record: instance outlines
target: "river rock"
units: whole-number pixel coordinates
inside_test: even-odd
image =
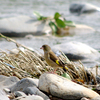
[[[59,51],[59,50],[63,52],[70,60],[77,60],[88,59],[92,59],[90,60],[94,59],[98,59],[96,58],[100,57],[100,53],[96,50],[89,46],[85,44],[80,42],[73,41],[71,42],[66,43],[58,44],[52,47],[52,50],[55,52]]]
[[[47,93],[52,95],[53,96],[61,98],[61,99],[70,100],[70,99],[73,100],[82,99],[80,98],[84,97],[92,99],[97,97],[98,96],[100,95],[98,94],[92,90],[89,89],[83,86],[69,80],[65,78],[54,74],[49,73],[45,73],[41,75],[39,79],[39,89],[45,92],[47,92]]]
[[[10,92],[19,91],[23,91],[28,87],[36,86],[37,88],[38,84],[38,79],[34,80],[36,79],[30,78],[24,78],[19,81],[14,85],[8,88],[12,91]]]
[[[6,88],[2,89],[8,94],[11,93],[10,89]]]
[[[15,97],[21,97],[19,96],[23,97],[26,97],[27,95],[23,92],[19,91],[15,91],[14,94]]]
[[[84,96],[81,100],[91,100],[86,98]]]
[[[36,95],[28,95],[30,96],[16,98],[16,100],[45,100],[41,97]]]
[[[0,100],[10,100],[7,96],[5,92],[4,93],[3,89],[0,88]]]
[[[7,98],[7,93],[9,95],[11,91],[7,88],[10,86],[12,86],[18,82],[19,80],[17,77],[13,76],[8,77],[3,75],[0,75],[0,100],[9,100],[8,96]]]
[[[100,11],[100,8],[91,4],[85,3],[73,3],[71,4],[69,9],[71,13],[78,13],[79,15],[83,13],[90,13],[98,11]]]
[[[28,94],[32,95],[35,94],[33,95],[38,95],[42,97],[43,98],[45,99],[43,100],[49,100],[49,97],[47,96],[43,93],[37,88],[38,86],[38,81],[40,80],[37,79],[29,78],[26,78],[22,79],[14,85],[8,88],[10,89],[12,93],[16,91],[21,91],[28,95]]]
[[[100,96],[97,97],[93,99],[90,100],[100,100]]]
[[[29,16],[28,16],[23,15],[19,16],[7,18],[0,19],[0,33],[1,33],[6,36],[13,37],[23,37],[27,35],[33,35],[40,36],[45,34],[46,33],[52,33],[52,31],[49,25],[49,21],[38,21],[38,20],[34,18]],[[78,35],[80,34],[84,34],[91,33],[95,31],[93,28],[86,25],[82,25],[76,24],[75,27],[71,27],[67,26],[64,28],[60,28],[58,31],[58,35],[61,36],[73,35],[78,34]]]
[[[35,86],[31,87],[27,87],[23,92],[27,94],[31,94],[32,96],[32,94],[40,96],[45,100],[50,100],[48,96],[47,96],[42,92]]]
[[[19,80],[17,77],[13,76],[8,77],[3,75],[0,75],[0,85],[2,88],[11,86],[17,83]]]
[[[72,35],[70,36],[75,35],[84,35],[89,33],[93,33],[95,30],[91,27],[86,25],[80,24],[75,24],[75,27],[71,27],[67,26],[64,28],[59,28],[57,32],[58,34],[57,35],[61,36],[65,36]]]
[[[13,17],[0,19],[0,33],[2,33],[4,35],[11,37],[21,37],[25,36],[29,34],[38,35],[36,36],[40,35],[38,36],[43,35],[44,35],[44,34],[47,30],[51,30],[49,26],[48,25],[48,21],[36,21],[38,20],[34,18],[29,16],[24,15],[20,15],[20,16]]]

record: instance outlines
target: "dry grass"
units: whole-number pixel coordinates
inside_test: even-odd
[[[1,50],[0,53],[0,75],[12,76],[16,76],[21,79],[27,77],[36,77],[38,78],[42,73],[46,72],[50,72],[54,69],[52,67],[48,66],[43,57],[44,56],[40,54],[34,51],[33,51],[26,47],[20,44],[19,44],[14,40],[4,36],[0,34],[2,37],[10,41],[14,42],[17,46],[17,51],[19,52],[15,53],[8,53],[6,52]],[[67,68],[68,68],[67,72],[69,76],[70,76],[72,80],[76,82],[85,85],[83,84],[88,85],[90,85],[88,84],[94,83],[94,85],[96,85],[96,81],[95,77],[92,72],[89,71],[84,68],[83,64],[79,61],[79,64],[77,64],[71,61],[61,52],[61,54],[59,58],[65,63]],[[61,75],[65,72],[63,70],[59,68],[57,71],[57,74]],[[19,47],[23,47],[25,49],[23,50],[19,49]]]
[[[22,50],[18,49],[18,53],[17,54],[13,53],[14,54],[8,54],[5,52],[1,51],[0,54],[1,55],[0,58],[0,74],[8,76],[16,76],[20,78],[21,80],[21,78],[30,77],[37,77],[42,74],[42,73],[47,71],[49,67],[47,66],[46,65],[45,61],[42,61],[42,60],[41,56],[34,52],[27,50],[26,50],[23,52]],[[11,67],[13,66],[14,68]]]
[[[27,77],[36,77],[38,78],[42,73],[46,72],[50,72],[54,69],[52,67],[48,66],[48,65],[45,61],[45,60],[41,54],[34,52],[36,51],[31,51],[27,49],[24,49],[24,51],[18,48],[17,47],[18,52],[16,53],[7,53],[3,51],[0,52],[0,74],[8,76],[16,76],[21,79]],[[91,81],[94,81],[96,85],[96,83],[95,78],[93,74],[84,68],[84,67],[80,61],[79,64],[77,64],[71,61],[69,61],[67,57],[63,54],[58,57],[65,63],[67,68],[68,68],[68,71],[67,72],[73,81],[84,83],[87,82],[88,85]],[[58,69],[56,73],[60,75],[64,73],[63,69],[59,68]]]

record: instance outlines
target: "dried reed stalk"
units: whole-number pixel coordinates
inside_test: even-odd
[[[0,35],[1,37],[6,39],[7,40],[15,43],[17,47],[18,53],[12,53],[14,54],[7,53],[1,50],[0,55],[0,74],[8,76],[16,76],[21,79],[27,77],[39,77],[42,73],[47,72],[53,70],[53,68],[49,66],[48,65],[45,61],[43,57],[43,56],[36,52],[31,50],[27,47],[23,45],[18,43],[14,40],[1,34]],[[65,54],[61,52],[61,56],[60,54],[59,59],[60,59],[65,63],[67,68],[68,68],[68,71],[67,72],[73,81],[78,82],[82,84],[87,84],[87,86],[90,82],[94,81],[94,85],[96,85],[96,80],[93,74],[85,69],[82,63],[79,60],[79,64],[77,64],[69,60]],[[60,75],[64,73],[64,71],[63,70],[59,68],[57,71],[58,74]],[[23,47],[24,49],[24,51],[23,51],[18,47]]]

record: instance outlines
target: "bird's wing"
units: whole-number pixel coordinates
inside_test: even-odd
[[[52,61],[53,61],[58,65],[64,67],[64,63],[52,52],[53,53],[49,53],[49,56]]]

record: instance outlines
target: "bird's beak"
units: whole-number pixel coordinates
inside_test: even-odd
[[[42,49],[43,49],[43,47],[39,48]]]

